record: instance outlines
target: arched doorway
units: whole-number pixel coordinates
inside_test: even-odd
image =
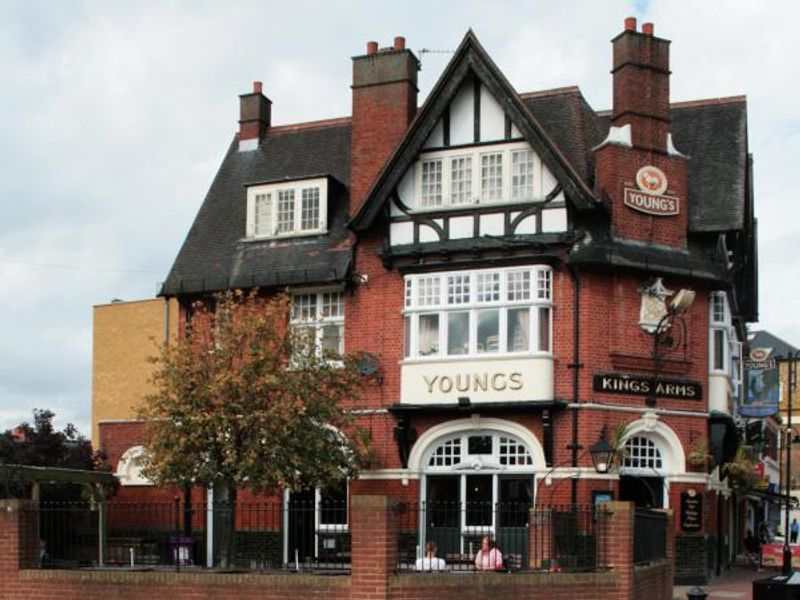
[[[451,423],[420,439],[412,452],[410,467],[415,463],[421,474],[419,539],[421,547],[428,540],[434,540],[442,555],[472,555],[477,549],[484,534],[493,537],[505,553],[519,555],[526,561],[528,550],[528,518],[534,502],[536,473],[545,467],[541,446],[532,434],[515,424],[498,420],[479,422],[467,420],[462,423]]]
[[[664,476],[664,462],[661,449],[658,443],[649,437],[642,435],[637,435],[630,438],[625,442],[624,447],[619,482],[619,494],[620,500],[633,502],[636,506],[651,508],[664,508],[666,501],[666,484]]]

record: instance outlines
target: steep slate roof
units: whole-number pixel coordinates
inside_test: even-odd
[[[747,139],[746,100],[742,95],[734,97],[676,103],[672,104],[672,130],[674,144],[679,151],[689,156],[689,227],[691,232],[719,232],[740,229],[744,226],[746,214],[748,144]],[[577,87],[573,87],[520,95],[524,103],[555,142],[576,171],[592,186],[592,148],[604,140],[610,128],[610,113],[606,111],[595,113],[588,105]]]
[[[161,291],[162,295],[203,292],[240,287],[264,287],[342,281],[350,270],[352,251],[346,243],[347,189],[349,181],[350,131],[349,120],[341,120],[291,127],[276,127],[269,130],[257,151],[239,152],[236,139],[231,145]],[[246,221],[246,188],[249,184],[314,177],[330,176],[328,211],[328,235],[273,241],[245,241]]]
[[[200,293],[236,287],[262,287],[339,282],[347,278],[352,262],[352,251],[348,243],[347,214],[350,159],[350,119],[346,118],[270,128],[257,151],[239,152],[235,138],[162,288],[161,294]],[[379,177],[369,197],[349,225],[363,230],[374,218],[401,174],[401,159],[411,161],[446,104],[468,71],[475,73],[488,87],[502,96],[505,109],[561,182],[566,181],[568,194],[579,208],[592,209],[593,170],[592,149],[604,140],[610,127],[610,112],[594,112],[577,87],[517,94],[470,31]],[[672,104],[672,130],[675,147],[690,158],[689,184],[690,232],[709,233],[753,228],[748,160],[746,106],[744,96]],[[246,185],[271,181],[313,177],[331,176],[327,235],[276,241],[245,241],[246,219]],[[589,263],[607,261],[628,267],[643,256],[641,249],[597,245],[577,252],[575,258]],[[689,271],[711,280],[724,275],[694,250],[690,256],[673,258]],[[656,248],[646,260],[650,265],[668,266]]]
[[[798,352],[798,348],[781,339],[765,330],[754,332],[754,335],[748,339],[748,346],[751,348],[773,348],[772,358],[786,358],[790,352]]]

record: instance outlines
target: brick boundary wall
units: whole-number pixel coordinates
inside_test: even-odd
[[[444,600],[512,599],[522,597],[532,600],[639,600],[671,600],[674,570],[674,537],[667,535],[667,558],[644,567],[633,566],[633,506],[629,503],[615,502],[604,505],[598,517],[607,539],[603,558],[611,568],[603,572],[583,573],[396,574],[397,546],[396,516],[392,499],[384,495],[354,495],[351,499],[352,576],[281,573],[274,574],[104,570],[42,570],[25,568],[35,558],[29,554],[37,547],[35,529],[25,516],[24,503],[18,500],[0,500],[0,600],[47,599],[67,600],[91,598],[138,600],[165,598],[172,600],[229,599],[329,598],[335,600],[421,600],[425,598]],[[672,526],[672,513],[668,511],[668,527]]]

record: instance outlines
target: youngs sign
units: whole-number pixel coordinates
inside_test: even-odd
[[[635,179],[638,189],[624,187],[624,204],[634,210],[644,213],[657,216],[667,216],[680,214],[679,198],[666,195],[668,183],[667,178],[663,171],[653,165],[648,165],[639,169]]]

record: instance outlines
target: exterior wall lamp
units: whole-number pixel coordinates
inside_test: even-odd
[[[687,289],[680,289],[669,303],[665,314],[661,317],[653,331],[653,345],[651,354],[654,366],[654,378],[650,393],[646,396],[646,406],[651,407],[656,406],[658,381],[661,374],[661,361],[665,353],[676,346],[675,338],[670,333],[676,318],[682,321],[682,317],[691,307],[695,298],[695,292]],[[686,333],[684,324],[683,331],[683,337],[685,343]]]
[[[615,448],[610,445],[606,439],[606,428],[604,427],[601,431],[598,441],[591,445],[589,449],[594,467],[598,474],[606,474],[610,469],[615,453]]]

